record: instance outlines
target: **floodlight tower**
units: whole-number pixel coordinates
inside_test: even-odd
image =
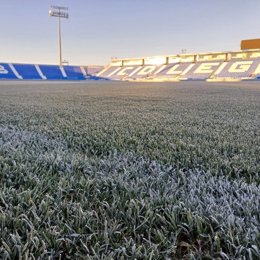
[[[63,18],[68,19],[69,17],[68,9],[67,7],[57,6],[51,6],[49,11],[49,15],[53,17],[58,17],[58,29],[59,47],[59,65],[62,66],[62,55],[61,32],[61,18]]]

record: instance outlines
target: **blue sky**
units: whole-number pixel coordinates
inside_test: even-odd
[[[57,19],[48,16],[49,5],[61,5],[69,7],[70,19],[62,21],[63,43],[63,58],[68,60],[70,64],[91,64],[104,65],[108,63],[111,57],[116,57],[120,58],[149,56],[180,53],[183,48],[190,52],[199,52],[237,50],[240,48],[240,40],[250,38],[260,38],[260,0],[0,0],[0,18],[1,26],[0,49],[0,62],[42,63],[53,64],[58,63],[58,52]]]

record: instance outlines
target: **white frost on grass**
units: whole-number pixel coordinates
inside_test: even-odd
[[[213,175],[209,172],[193,169],[178,170],[173,166],[161,164],[157,162],[129,152],[124,154],[113,152],[108,156],[89,158],[81,153],[69,148],[66,142],[60,138],[53,138],[47,135],[32,132],[12,127],[0,127],[0,153],[17,161],[17,166],[19,162],[26,163],[27,171],[33,171],[35,165],[39,165],[37,175],[43,175],[46,170],[50,171],[54,174],[61,174],[68,179],[68,185],[74,185],[73,181],[74,175],[80,174],[82,178],[89,178],[98,183],[97,187],[109,186],[109,193],[96,189],[97,193],[102,192],[104,197],[111,196],[120,198],[120,191],[130,194],[139,199],[149,208],[164,211],[174,212],[178,215],[182,212],[190,212],[195,219],[197,215],[214,223],[222,234],[229,231],[229,236],[246,236],[248,242],[257,240],[257,227],[260,223],[258,214],[260,197],[260,189],[256,183],[248,183],[241,179],[230,180],[229,177]]]
[[[67,149],[66,142],[62,141],[62,139],[57,137],[53,138],[50,136],[44,134],[33,132],[26,130],[22,130],[15,127],[10,126],[6,127],[0,127],[0,152],[7,154],[12,155],[16,153],[24,153],[23,156],[29,156],[33,158],[37,158],[47,153],[59,154],[63,154],[66,149]]]
[[[142,157],[137,157],[132,154],[127,154],[123,155],[118,155],[105,158],[98,163],[96,171],[105,179],[110,179],[111,182],[118,182],[130,191],[134,192],[139,189],[140,194],[149,194],[148,200],[164,199],[169,202],[169,207],[171,202],[181,205],[183,202],[183,207],[197,213],[202,216],[212,217],[216,218],[221,226],[229,226],[238,227],[244,230],[255,232],[254,228],[259,224],[258,213],[260,198],[260,190],[259,185],[252,183],[247,183],[242,180],[230,180],[224,176],[213,176],[210,172],[206,172],[194,169],[193,170],[177,171],[173,167],[161,165],[161,164]]]

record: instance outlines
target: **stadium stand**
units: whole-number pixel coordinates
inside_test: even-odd
[[[85,76],[82,71],[80,67],[78,66],[65,66],[63,67],[67,78],[78,80],[84,80],[85,78]]]
[[[18,78],[15,74],[11,68],[12,65],[10,64],[4,63],[0,63],[0,79],[18,79]]]
[[[83,67],[85,71],[88,75],[95,75],[101,71],[104,67],[102,66],[98,66],[93,65],[89,66],[85,66]]]
[[[80,66],[73,66],[65,65],[67,66],[48,65],[26,64],[22,64],[0,63],[0,80],[5,80],[12,79],[19,80],[23,79],[30,80],[90,80],[98,80],[102,78],[96,76],[96,73],[100,71],[104,67],[100,66],[90,66],[86,67]]]
[[[162,56],[127,59],[117,59],[113,60],[106,67],[98,66],[74,66],[68,65],[64,66],[50,65],[0,63],[0,79],[11,79],[48,80],[114,80],[137,81],[169,81],[192,80],[224,81],[241,80],[254,80],[259,79],[260,71],[260,49],[258,50],[253,50],[230,52],[190,54],[184,54],[169,56]]]
[[[113,74],[114,74],[122,68],[121,66],[110,66],[106,68],[97,74],[99,75],[97,76],[102,75],[102,77],[107,78],[111,78]]]
[[[52,80],[57,80],[66,79],[68,78],[66,74],[64,68],[62,71],[62,67],[54,65],[47,66],[41,65],[39,65],[41,72],[42,70],[43,75],[45,75],[47,79]]]
[[[217,53],[189,54],[183,54],[172,56],[163,56],[151,58],[140,58],[116,60],[112,60],[108,66],[98,74],[98,76],[114,80],[144,81],[142,80],[157,81],[200,80],[204,80],[219,81],[223,80],[227,81],[238,80],[243,80],[258,79],[258,75],[260,74],[260,50],[250,50],[246,51],[229,52]]]
[[[193,80],[205,80],[211,77],[220,66],[223,63],[221,62],[213,61],[215,62],[201,62],[195,63],[193,67],[183,75],[185,78]]]
[[[183,63],[171,64],[171,66],[167,67],[167,70],[163,70],[162,73],[157,74],[160,76],[161,75],[165,77],[168,77],[182,79],[187,79],[187,74],[192,68],[195,64],[190,62],[187,62]]]
[[[258,59],[256,60],[245,60],[233,61],[229,61],[220,73],[216,74],[216,77],[219,78],[229,78],[248,79],[254,77],[254,73],[259,65],[260,65],[260,60]]]
[[[15,68],[19,75],[21,75],[23,79],[33,79],[38,80],[43,78],[39,75],[39,73],[36,68],[35,65],[27,64],[13,64],[14,68]]]

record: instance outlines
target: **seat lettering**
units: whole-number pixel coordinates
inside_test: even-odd
[[[8,74],[8,72],[5,68],[4,66],[0,65],[0,74]]]

